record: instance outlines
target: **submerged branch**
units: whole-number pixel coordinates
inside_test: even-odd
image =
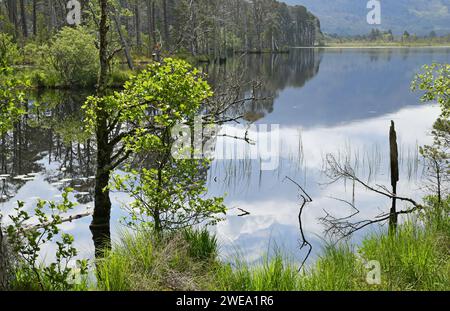
[[[313,248],[311,243],[307,240],[303,229],[302,216],[304,209],[307,204],[312,202],[312,199],[303,188],[301,185],[286,175],[285,179],[289,180],[299,188],[299,196],[302,200],[298,216],[300,234],[301,234],[302,241],[301,242],[300,249],[301,251],[304,247],[308,247],[308,251],[305,257],[300,266],[298,271],[301,271],[305,264],[311,253]]]
[[[412,199],[407,197],[398,196],[387,189],[387,187],[380,185],[373,186],[363,181],[357,177],[355,172],[348,162],[343,164],[339,163],[333,155],[328,154],[326,158],[327,164],[326,175],[331,179],[330,183],[334,183],[340,180],[351,180],[362,186],[366,189],[373,192],[390,199],[394,199],[410,203],[413,207],[406,210],[398,211],[394,212],[395,216],[410,214],[423,209],[425,207]],[[353,217],[360,213],[354,204],[342,199],[336,199],[351,206],[356,212],[346,217],[336,217],[325,211],[326,215],[319,220],[327,227],[326,232],[327,235],[335,235],[339,236],[338,241],[349,237],[354,233],[370,225],[382,223],[389,220],[392,216],[392,212],[380,214],[373,219],[368,219],[357,221],[352,221]]]

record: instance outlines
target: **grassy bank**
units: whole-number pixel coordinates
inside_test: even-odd
[[[431,202],[427,216],[414,219],[399,225],[396,235],[392,236],[383,231],[369,235],[358,245],[349,245],[343,242],[338,246],[329,245],[324,247],[322,254],[316,261],[299,272],[297,263],[289,259],[279,250],[271,258],[266,257],[256,264],[250,264],[238,259],[226,263],[218,259],[219,246],[216,237],[205,230],[197,230],[189,229],[167,234],[157,237],[152,231],[142,230],[132,233],[123,233],[121,238],[104,258],[96,263],[97,270],[88,275],[80,276],[74,275],[69,277],[71,285],[54,278],[48,278],[49,270],[43,267],[40,271],[30,269],[26,266],[20,265],[13,276],[12,289],[19,290],[43,290],[158,291],[186,290],[191,291],[203,290],[246,291],[376,291],[380,290],[397,291],[407,291],[450,290],[450,236],[449,199],[439,209]],[[367,276],[374,266],[367,267],[366,263],[376,261],[380,264],[380,283],[371,285],[367,281]]]
[[[30,89],[70,90],[85,89],[95,89],[95,83],[93,82],[87,85],[72,84],[63,82],[52,72],[47,71],[37,66],[16,66],[16,77],[22,81],[28,81],[27,87]],[[136,73],[138,71],[132,71],[128,69],[123,68],[112,71],[110,74],[108,84],[110,88],[122,88],[125,82],[129,80],[130,76]]]
[[[424,222],[410,221],[400,226],[396,236],[390,236],[383,232],[369,236],[358,246],[341,245],[325,247],[322,256],[312,265],[301,272],[297,271],[298,265],[287,259],[280,253],[255,265],[250,265],[241,261],[224,264],[217,259],[217,240],[206,231],[186,231],[168,236],[159,241],[155,240],[154,235],[146,231],[124,236],[122,240],[99,266],[100,278],[97,289],[104,290],[240,290],[248,291],[261,290],[279,290],[283,291],[310,290],[450,290],[450,225],[447,208],[445,217],[435,217]],[[381,266],[381,285],[369,285],[365,279],[370,269],[365,268],[365,262],[377,260]]]
[[[71,83],[60,79],[59,75],[55,71],[51,71],[46,68],[33,64],[24,65],[23,63],[15,66],[17,78],[22,81],[28,81],[28,87],[32,89],[58,89],[65,90],[88,89],[94,89],[96,84],[94,80],[87,84]],[[108,87],[115,89],[123,88],[123,86],[129,79],[133,75],[137,74],[149,64],[153,62],[153,60],[144,56],[136,56],[133,60],[134,70],[129,69],[125,61],[120,62],[112,69],[108,78]],[[194,65],[201,63],[208,63],[213,61],[206,55],[192,56],[189,54],[181,53],[176,55],[177,58],[185,60]]]

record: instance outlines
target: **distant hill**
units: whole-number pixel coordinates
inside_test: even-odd
[[[400,34],[405,30],[418,35],[425,35],[434,30],[437,34],[445,34],[450,33],[450,0],[381,0],[382,10],[382,24],[375,27],[385,30],[391,29],[396,34]],[[354,35],[367,33],[376,26],[367,24],[366,17],[369,11],[366,7],[369,0],[282,0],[291,5],[299,4],[303,5],[320,19],[323,31],[330,34],[336,33],[340,35]]]

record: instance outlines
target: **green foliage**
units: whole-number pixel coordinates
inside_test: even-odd
[[[14,43],[12,36],[9,35],[5,33],[0,33],[0,67],[16,64],[20,59],[21,58],[20,54],[19,49],[16,43]]]
[[[91,87],[95,85],[98,71],[98,51],[94,44],[95,38],[86,28],[80,27],[75,28],[69,27],[64,27],[57,33],[48,46],[45,45],[39,49],[37,49],[31,45],[28,50],[36,55],[39,65],[44,71],[39,78],[45,81],[41,84],[48,86],[81,87]]]
[[[104,112],[112,122],[127,124],[133,122],[136,129],[126,136],[129,149],[133,151],[138,151],[152,145],[154,140],[159,140],[153,133],[147,130],[148,124],[152,123],[156,127],[173,127],[176,123],[193,117],[205,100],[212,95],[211,89],[198,70],[181,60],[166,58],[163,63],[153,63],[136,76],[132,76],[124,86],[124,90],[102,98],[94,97],[89,97],[83,108],[86,114],[86,126],[91,132],[95,131],[97,115]]]
[[[448,241],[443,241],[442,245],[449,245],[450,241],[449,240],[450,236],[449,236],[448,232],[450,232],[450,217],[448,217],[450,214],[450,195],[444,198],[440,198],[432,195],[425,198],[425,202],[428,209],[420,215],[422,221],[423,220],[427,230],[435,233],[440,236],[439,240],[446,237]]]
[[[217,214],[224,213],[225,209],[222,198],[203,199],[206,192],[204,175],[200,172],[206,172],[208,163],[202,160],[176,160],[171,155],[173,140],[170,133],[176,125],[193,120],[207,98],[212,96],[211,88],[201,75],[199,71],[184,61],[168,58],[162,63],[153,63],[140,73],[129,80],[124,86],[124,90],[102,98],[89,97],[83,107],[86,116],[85,123],[88,131],[92,133],[98,130],[98,116],[106,117],[109,124],[121,125],[122,130],[113,141],[123,147],[125,157],[131,153],[145,153],[152,159],[152,165],[139,171],[128,169],[126,176],[114,176],[113,188],[130,193],[135,200],[128,208],[130,214],[129,225],[143,222],[153,226],[156,231],[173,230],[190,226],[204,222],[215,223],[219,218]]]
[[[75,204],[67,198],[72,189],[67,189],[62,193],[63,201],[59,203],[51,201],[39,200],[34,210],[34,215],[30,215],[24,208],[24,203],[20,201],[15,209],[15,215],[9,215],[12,222],[7,228],[8,243],[11,245],[11,250],[17,258],[15,265],[15,277],[12,287],[18,289],[64,290],[74,289],[76,285],[74,282],[77,275],[69,265],[70,261],[77,255],[77,251],[73,246],[74,241],[73,236],[60,232],[58,226],[62,223],[62,219],[61,215],[73,208]],[[43,246],[56,241],[57,248],[55,254],[55,261],[47,265],[43,265],[39,260]],[[77,261],[79,268],[79,275],[84,276],[87,274],[87,261]],[[49,216],[44,209],[49,209],[51,213]],[[38,285],[40,288],[33,288]],[[59,235],[60,239],[56,240]]]
[[[221,219],[220,214],[225,214],[226,208],[223,203],[223,198],[203,198],[207,191],[205,186],[206,178],[201,172],[201,165],[205,165],[204,161],[198,160],[172,160],[162,168],[142,169],[139,173],[135,170],[124,176],[114,176],[113,188],[129,193],[136,200],[127,206],[130,216],[126,223],[131,226],[146,224],[154,228],[158,231],[173,230],[190,227],[197,224],[214,224]],[[203,167],[203,172],[208,168]]]
[[[429,187],[433,194],[437,194],[438,200],[447,195],[445,192],[450,170],[450,152],[449,154],[450,143],[450,64],[439,64],[435,63],[429,66],[425,65],[422,73],[418,74],[412,84],[412,89],[423,91],[422,102],[436,101],[440,105],[442,114],[435,123],[432,132],[434,139],[433,144],[421,147],[420,152],[424,157],[429,179]]]
[[[132,77],[133,73],[133,71],[129,70],[114,68],[111,72],[109,76],[109,86],[111,87],[115,87],[122,88],[123,85]]]
[[[440,104],[442,111],[442,117],[447,119],[450,115],[450,64],[439,64],[435,63],[431,65],[425,65],[423,68],[423,72],[417,75],[412,85],[412,90],[420,90],[425,92],[422,98],[423,102],[436,101]]]
[[[419,150],[424,159],[425,165],[425,171],[427,179],[424,182],[427,189],[438,197],[438,201],[441,201],[442,197],[448,194],[448,185],[450,170],[450,155],[449,151],[450,143],[450,120],[438,119],[434,125],[432,133],[434,137],[434,141],[432,145],[421,146]]]
[[[27,83],[18,79],[14,75],[14,71],[11,66],[18,60],[19,54],[17,45],[12,41],[12,37],[4,33],[0,33],[0,135],[11,129],[13,125],[25,112],[22,106],[24,99],[24,93],[19,89],[27,85]]]
[[[426,213],[422,223],[410,221],[399,226],[397,235],[393,236],[383,232],[365,238],[356,253],[352,248],[344,244],[337,246],[327,246],[316,262],[298,273],[298,263],[288,259],[279,249],[272,258],[264,257],[261,262],[250,264],[238,259],[225,264],[217,260],[217,240],[205,230],[198,231],[193,229],[165,233],[158,237],[154,232],[143,227],[132,233],[124,232],[120,241],[97,265],[98,281],[94,286],[101,290],[123,291],[138,290],[242,290],[246,291],[263,290],[298,291],[296,290],[312,291],[335,290],[341,291],[358,290],[448,290],[450,286],[450,265],[448,247],[450,239],[450,224],[448,216],[450,201],[448,197],[441,206],[441,216],[437,218],[437,209],[433,208],[434,214]],[[365,262],[377,259],[381,265],[381,285],[370,285],[365,281],[369,270],[365,266]],[[431,209],[436,202],[436,197],[430,197],[425,200]]]
[[[26,112],[23,108],[24,98],[24,94],[20,89],[28,84],[15,78],[13,69],[10,67],[0,65],[0,135],[12,129],[14,123]]]
[[[46,45],[41,45],[35,42],[30,42],[25,45],[23,49],[24,59],[25,59],[27,63],[35,65],[43,65],[43,61],[46,56],[45,53],[48,52],[48,46]]]

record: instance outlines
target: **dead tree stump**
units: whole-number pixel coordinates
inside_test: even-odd
[[[399,170],[398,151],[397,136],[394,121],[391,121],[390,133],[389,137],[390,143],[390,164],[391,178],[392,194],[393,194],[391,210],[390,209],[389,228],[389,232],[392,234],[396,232],[398,221],[398,216],[396,206],[397,184],[399,180]]]

